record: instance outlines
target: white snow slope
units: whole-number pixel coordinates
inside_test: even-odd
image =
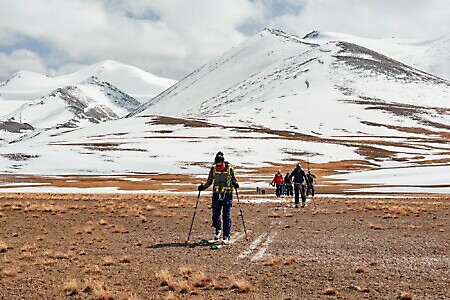
[[[51,77],[28,71],[19,71],[6,81],[0,84],[0,106],[5,109],[3,115],[13,110],[6,111],[6,109],[13,109],[19,107],[12,104],[18,101],[21,105],[25,101],[35,100],[48,95],[55,90],[62,87],[76,85],[86,81],[93,77],[103,82],[108,82],[112,85],[141,102],[147,101],[172,85],[177,81],[159,77],[135,67],[123,64],[110,60],[106,60],[90,66],[74,73],[57,77]]]
[[[322,44],[332,41],[344,41],[360,45],[388,56],[401,62],[416,68],[445,79],[450,80],[450,36],[444,36],[428,40],[419,41],[415,40],[406,40],[393,38],[387,39],[377,39],[363,38],[351,35],[339,33],[313,31],[305,36],[303,40],[315,43]]]
[[[74,130],[53,129],[27,135],[16,142],[0,147],[0,165],[6,172],[48,175],[73,174],[118,174],[138,172],[204,174],[213,156],[220,149],[243,175],[248,169],[275,164],[286,164],[288,168],[297,161],[325,162],[355,161],[355,168],[351,170],[335,170],[341,174],[327,180],[346,180],[350,183],[391,186],[393,190],[450,193],[450,177],[447,166],[450,162],[449,132],[450,128],[450,82],[408,66],[381,54],[355,44],[341,41],[311,43],[311,39],[301,39],[276,30],[264,30],[251,38],[203,66],[123,119],[110,121]],[[12,153],[20,153],[29,158],[18,161],[11,160]],[[420,175],[426,165],[427,181],[420,183]],[[385,191],[383,187],[373,187],[370,192]],[[390,180],[393,173],[397,174],[394,184]],[[247,181],[257,180],[253,174]]]
[[[92,78],[84,82],[73,86],[69,86],[58,88],[49,95],[37,100],[26,103],[16,110],[3,118],[5,119],[18,121],[16,122],[29,124],[35,128],[43,129],[57,126],[74,127],[83,126],[90,123],[97,123],[122,117],[135,109],[140,103],[130,96],[122,92],[107,82],[99,82],[96,78]]]

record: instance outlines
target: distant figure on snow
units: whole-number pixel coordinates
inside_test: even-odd
[[[294,187],[295,199],[295,207],[298,208],[299,200],[299,193],[301,194],[302,202],[302,206],[300,207],[305,207],[306,202],[305,187],[305,182],[307,182],[307,178],[305,173],[300,164],[297,164],[295,169],[293,170],[289,176],[289,180],[293,178]]]
[[[273,179],[271,183],[271,185],[275,185],[276,187],[276,196],[279,197],[281,196],[283,189],[283,185],[284,181],[283,177],[281,173],[281,170],[278,170]]]
[[[230,244],[231,224],[231,211],[233,194],[233,190],[240,188],[235,176],[233,168],[227,161],[226,163],[222,152],[217,152],[214,163],[210,170],[207,182],[198,186],[198,191],[203,191],[213,184],[212,205],[212,225],[215,229],[214,240],[219,240],[222,232],[222,223],[223,225],[223,244]],[[222,222],[221,219],[221,212],[222,214]]]
[[[306,173],[307,181],[307,191],[306,196],[310,196],[308,195],[314,196],[314,179],[316,179],[316,176],[310,172],[310,170],[309,169],[307,175]]]
[[[288,176],[291,174],[287,173],[286,174],[284,178],[284,185],[285,195],[289,196],[293,196],[293,187],[291,178]]]

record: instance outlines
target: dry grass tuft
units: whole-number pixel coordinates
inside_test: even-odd
[[[370,223],[369,225],[371,229],[378,230],[386,230],[386,229],[383,225],[379,224]]]
[[[14,267],[10,267],[12,268],[7,268],[3,269],[2,273],[7,276],[12,277],[16,277],[18,274],[18,269]]]
[[[121,225],[118,226],[114,225],[114,228],[113,233],[120,233],[125,234],[129,233],[129,230],[123,226]]]
[[[329,287],[325,289],[323,293],[325,295],[337,295],[337,293],[338,293],[336,289],[331,287]]]
[[[399,296],[397,298],[400,300],[413,300],[414,298],[414,294],[413,294],[409,292],[401,292]]]
[[[215,290],[225,290],[227,287],[223,284],[224,283],[215,279],[213,279],[212,282],[212,288]]]
[[[176,283],[171,273],[167,270],[161,270],[155,273],[156,278],[160,281],[160,285],[162,286],[166,286],[171,290],[176,290]]]
[[[275,212],[274,212],[270,214],[269,213],[268,218],[279,218],[282,216],[280,215]]]
[[[93,290],[94,296],[95,294],[96,299],[101,300],[114,300],[114,295],[110,292],[105,284],[101,283],[97,283],[94,288]]]
[[[119,300],[141,300],[141,298],[136,295],[132,293],[130,295],[126,295],[119,297]]]
[[[177,300],[178,298],[176,294],[174,292],[170,291],[167,296],[166,299],[167,300]]]
[[[95,265],[86,265],[84,269],[84,272],[87,274],[100,274],[101,272],[100,268],[98,267],[100,266],[93,264]]]
[[[179,289],[179,292],[182,293],[188,293],[192,291],[192,286],[187,280],[181,279],[183,280],[179,280],[177,284]]]
[[[354,271],[357,273],[366,273],[367,271],[366,267],[362,266],[357,266],[356,270]]]
[[[156,207],[152,205],[151,206],[150,204],[146,206],[146,210],[149,211],[154,210]]]
[[[212,282],[212,278],[208,276],[208,275],[201,271],[197,272],[196,272],[192,279],[192,283],[194,287],[198,287],[201,288],[205,287],[210,283]]]
[[[111,256],[108,256],[104,257],[103,261],[103,265],[108,266],[114,265],[114,260]]]
[[[131,257],[128,255],[126,255],[124,256],[119,259],[119,263],[130,263],[131,261]]]
[[[238,293],[249,293],[251,290],[251,285],[248,280],[242,279],[235,279],[234,277],[230,277],[231,287],[232,289],[236,289]]]
[[[282,258],[280,257],[276,257],[270,256],[262,259],[261,261],[264,266],[269,266],[280,265],[282,262]]]
[[[7,251],[8,247],[8,246],[5,242],[1,241],[0,242],[0,253],[3,253]]]
[[[70,296],[75,295],[79,293],[81,289],[76,279],[72,279],[66,283],[63,288],[63,289],[69,297]]]
[[[183,266],[179,268],[179,273],[182,277],[186,278],[186,279],[190,277],[193,272],[193,271],[191,267]]]
[[[89,293],[93,292],[95,287],[96,287],[97,283],[91,278],[86,278],[88,279],[84,279],[84,286],[82,290],[84,292]]]
[[[106,221],[103,219],[102,218],[99,222],[99,225],[107,225],[108,224],[107,221]]]
[[[286,265],[291,265],[297,263],[297,259],[294,257],[288,257],[284,259],[283,264]]]

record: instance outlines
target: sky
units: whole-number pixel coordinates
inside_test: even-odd
[[[158,76],[179,80],[207,62],[265,28],[279,29],[291,34],[302,36],[314,30],[339,32],[372,38],[399,38],[424,40],[450,35],[450,0],[250,0],[53,0],[0,0],[0,83],[20,70],[28,70],[52,76],[70,73],[103,60],[110,59],[135,66]]]

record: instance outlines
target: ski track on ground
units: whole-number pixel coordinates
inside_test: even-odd
[[[245,250],[239,254],[238,259],[242,259],[248,256],[251,252],[257,248],[257,247],[267,235],[267,233],[263,233],[257,237],[250,245],[247,250]]]
[[[263,243],[261,247],[258,251],[251,259],[252,263],[254,261],[262,260],[261,259],[265,253],[270,243],[272,243],[277,234],[277,232],[272,232],[267,238],[265,242]]]
[[[245,233],[237,232],[233,234],[232,233],[231,243],[235,243],[236,242],[245,236]]]
[[[241,252],[237,258],[238,260],[245,258],[250,255],[253,251],[257,251],[250,259],[251,262],[258,261],[262,259],[267,250],[269,246],[274,240],[277,234],[277,229],[272,229],[269,233],[265,232],[261,234],[254,240],[251,243],[247,249]],[[270,225],[269,223],[269,228],[275,227],[281,225],[281,220],[271,220]]]

